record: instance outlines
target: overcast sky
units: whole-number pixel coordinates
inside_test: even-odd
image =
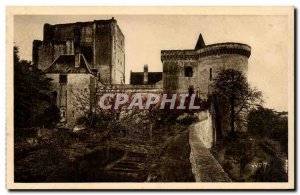
[[[254,86],[263,92],[266,107],[274,108],[280,111],[287,110],[288,100],[288,68],[287,21],[287,16],[186,16],[182,15],[178,16],[128,16],[114,15],[125,37],[126,73],[126,81],[128,84],[130,70],[137,71],[142,71],[144,63],[149,65],[149,71],[162,71],[162,64],[160,60],[160,51],[171,49],[194,49],[199,33],[201,33],[206,44],[211,44],[223,42],[240,42],[250,45],[252,49],[252,53],[249,60],[248,74],[249,82]],[[14,35],[15,44],[19,46],[21,59],[32,60],[32,40],[37,39],[43,40],[43,27],[44,23],[56,24],[61,23],[92,21],[93,20],[109,19],[113,16],[102,15],[94,16],[15,16]]]

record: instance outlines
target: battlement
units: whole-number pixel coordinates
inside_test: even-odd
[[[232,54],[236,54],[245,56],[249,58],[251,54],[251,47],[248,45],[240,43],[228,42],[226,43],[220,43],[208,45],[200,49],[194,50],[162,50],[161,53],[161,60],[162,62],[166,60],[197,60],[204,57],[217,55]]]
[[[202,49],[196,51],[198,55],[198,58],[200,58],[213,55],[232,54],[236,54],[245,56],[249,58],[251,54],[251,47],[248,45],[240,43],[228,42],[226,43],[220,43],[208,45]]]
[[[195,50],[162,50],[161,53],[161,61],[168,60],[196,60],[197,58],[197,54]]]

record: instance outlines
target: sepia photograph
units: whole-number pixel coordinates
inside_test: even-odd
[[[295,166],[294,143],[294,7],[117,7],[7,7],[7,168],[7,189],[294,189]]]

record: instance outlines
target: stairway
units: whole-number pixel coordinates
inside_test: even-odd
[[[118,181],[123,182],[131,181],[132,182],[143,182],[146,180],[148,172],[148,162],[147,164],[148,158],[148,154],[133,152],[126,152],[126,153],[123,158],[119,160],[114,163],[109,165],[105,168],[108,173],[113,175],[118,178]]]

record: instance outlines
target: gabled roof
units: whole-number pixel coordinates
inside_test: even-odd
[[[144,72],[131,72],[130,77],[130,84],[133,85],[143,85],[144,76]],[[148,72],[148,84],[151,85],[152,85],[162,80],[162,72]]]
[[[195,47],[195,50],[197,50],[205,47],[205,43],[201,33],[200,34],[198,40]]]
[[[93,73],[90,67],[85,58],[81,53],[80,55],[80,63],[79,67],[75,67],[75,55],[61,55],[57,58],[54,61],[45,71],[47,73],[88,73],[93,74]]]

